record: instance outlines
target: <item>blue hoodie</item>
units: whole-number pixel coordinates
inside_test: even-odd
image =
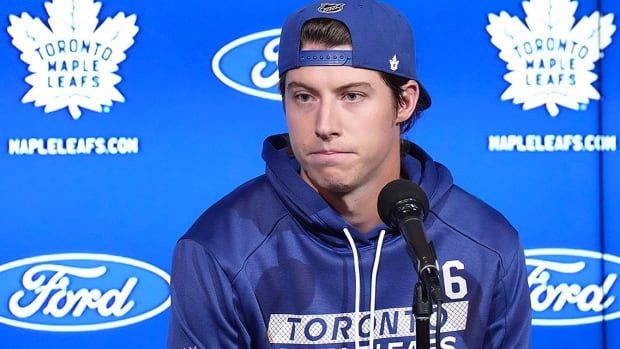
[[[168,349],[203,348],[415,348],[415,320],[411,311],[412,296],[417,274],[402,235],[382,224],[363,235],[348,223],[315,191],[299,177],[299,165],[290,152],[284,134],[268,137],[264,144],[263,157],[266,162],[266,173],[242,185],[208,209],[179,241],[174,251],[171,286],[172,305]],[[531,320],[529,294],[523,251],[517,233],[501,214],[455,185],[448,169],[433,160],[418,146],[408,142],[409,148],[402,158],[402,174],[420,185],[430,199],[430,213],[424,223],[428,240],[434,243],[444,287],[440,348],[529,348]],[[431,318],[431,334],[436,324],[434,314]],[[431,348],[437,348],[431,335]]]

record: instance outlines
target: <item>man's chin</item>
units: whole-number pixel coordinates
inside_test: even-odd
[[[313,185],[319,192],[326,191],[335,194],[347,194],[353,190],[353,185],[349,181],[341,180],[337,180],[334,178],[318,178],[315,180],[311,180]]]
[[[323,190],[328,191],[335,194],[346,194],[352,191],[352,186],[349,184],[333,182],[334,183],[330,182],[331,183],[326,183],[323,187],[322,186]]]
[[[354,189],[353,184],[350,180],[352,178],[343,178],[344,176],[341,172],[336,175],[331,175],[323,173],[319,174],[312,175],[307,172],[302,174],[302,178],[316,190],[320,192],[325,191],[330,192],[336,194],[346,194],[350,192]]]

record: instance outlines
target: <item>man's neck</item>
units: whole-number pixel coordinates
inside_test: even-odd
[[[367,186],[343,195],[336,194],[329,192],[324,192],[318,191],[321,195],[336,211],[340,213],[344,220],[356,228],[359,232],[366,233],[378,225],[381,221],[377,209],[377,198],[381,188]]]
[[[384,186],[391,181],[400,178],[400,169],[398,166],[394,172],[370,182],[347,193],[341,193],[333,192],[317,186],[306,176],[302,175],[304,178],[345,220],[362,233],[367,233],[381,223],[377,208],[377,201],[379,193]]]

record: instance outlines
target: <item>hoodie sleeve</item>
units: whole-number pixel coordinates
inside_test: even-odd
[[[525,259],[521,245],[519,243],[519,248],[512,259],[506,267],[504,276],[495,286],[489,324],[485,338],[485,343],[484,348],[520,349],[527,348],[531,348],[531,311],[529,287],[527,280],[527,271],[525,263]]]
[[[172,265],[171,282],[171,311],[168,336],[168,349],[205,348],[242,348],[247,347],[240,322],[234,309],[233,292],[231,282],[218,263],[204,247],[191,240],[180,240],[175,248]]]

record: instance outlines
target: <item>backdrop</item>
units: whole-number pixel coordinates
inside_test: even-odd
[[[236,186],[265,171],[260,155],[263,138],[286,130],[282,107],[278,100],[276,62],[280,24],[303,2],[269,0],[240,2],[188,0],[181,3],[157,0],[146,2],[110,0],[2,0],[0,8],[0,74],[0,230],[0,335],[2,348],[58,348],[165,347],[169,307],[168,288],[171,254],[175,243],[202,211]],[[527,251],[534,320],[534,348],[620,348],[620,287],[616,278],[620,270],[620,205],[614,198],[620,191],[620,162],[616,136],[620,131],[620,45],[616,28],[620,2],[612,0],[459,1],[449,3],[390,0],[411,19],[417,40],[419,75],[433,98],[433,104],[406,137],[423,146],[434,158],[451,168],[456,182],[502,211],[518,229]]]

